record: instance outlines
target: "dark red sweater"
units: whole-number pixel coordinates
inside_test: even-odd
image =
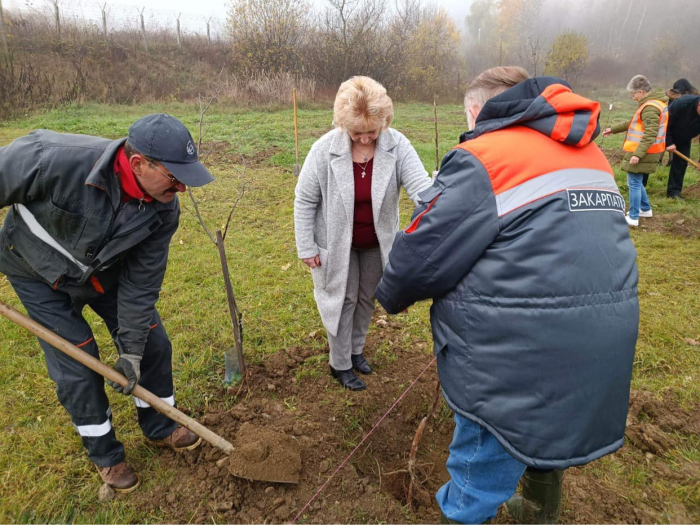
[[[378,247],[379,243],[374,226],[371,195],[373,159],[370,159],[366,166],[362,163],[353,162],[353,169],[355,189],[355,201],[353,231],[353,239],[352,244],[354,248],[361,249],[369,249]],[[365,166],[365,178],[362,177],[362,166]]]

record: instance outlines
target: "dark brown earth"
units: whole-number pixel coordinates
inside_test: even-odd
[[[221,452],[206,444],[187,455],[166,451],[151,460],[177,472],[172,482],[126,496],[148,513],[159,509],[166,521],[196,523],[275,523],[290,522],[417,375],[430,363],[432,357],[427,342],[402,343],[397,323],[382,316],[375,319],[378,327],[368,339],[366,354],[377,372],[366,378],[368,389],[355,394],[341,390],[328,374],[325,352],[303,347],[288,348],[270,356],[262,365],[252,366],[243,388],[221,389],[207,413],[197,415],[202,423],[232,441],[258,428],[293,436],[301,451],[301,468],[299,485],[247,481],[230,475]],[[298,522],[314,523],[405,522],[438,523],[439,515],[433,494],[449,478],[444,465],[453,428],[450,411],[442,403],[421,439],[416,470],[420,485],[414,489],[411,508],[407,504],[408,477],[407,460],[415,430],[430,408],[437,380],[434,364],[306,510]],[[659,488],[672,484],[692,492],[700,476],[700,465],[686,460],[670,466],[662,457],[680,444],[680,437],[700,434],[700,405],[683,410],[672,393],[659,398],[648,392],[634,391],[631,397],[626,446],[614,455],[622,462],[640,469],[648,477],[642,489],[643,504],[631,494],[640,487],[627,486],[615,469],[603,470],[595,464],[567,470],[564,483],[564,511],[560,521],[570,523],[639,523],[662,522],[689,523],[700,520],[700,509],[691,500],[672,509],[671,516]],[[501,509],[496,522],[507,523],[511,518]],[[266,452],[251,449],[248,453],[260,458]],[[377,350],[389,346],[392,354]]]
[[[670,213],[668,214],[655,214],[650,218],[640,218],[639,230],[687,238],[700,238],[700,217],[685,216],[679,213]]]

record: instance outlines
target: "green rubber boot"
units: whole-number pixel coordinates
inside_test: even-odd
[[[561,491],[563,476],[563,471],[543,471],[527,468],[522,479],[522,495],[515,495],[506,502],[507,509],[513,518],[522,524],[556,524],[561,512]]]

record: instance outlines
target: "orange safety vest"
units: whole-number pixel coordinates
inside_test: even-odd
[[[634,116],[629,126],[623,146],[624,151],[629,152],[635,152],[644,135],[645,130],[641,115],[644,108],[651,105],[660,110],[660,120],[658,134],[653,144],[648,148],[647,153],[653,154],[656,153],[661,153],[665,151],[665,144],[668,121],[668,108],[666,104],[658,100],[649,100],[640,106]]]

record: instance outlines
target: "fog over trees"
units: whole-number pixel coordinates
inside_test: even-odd
[[[206,33],[180,31],[180,23],[196,15],[173,13],[169,24],[149,17],[124,4],[102,5],[99,19],[68,17],[65,13],[80,12],[81,0],[50,0],[43,10],[0,10],[0,117],[35,107],[85,101],[126,103],[168,99],[193,99],[217,83],[220,96],[237,103],[286,102],[293,86],[298,88],[300,99],[332,98],[339,84],[351,75],[368,75],[383,83],[396,100],[459,101],[469,81],[486,68],[498,65],[522,65],[533,75],[551,74],[564,78],[576,88],[623,87],[634,74],[646,74],[655,86],[668,87],[680,76],[700,85],[700,31],[700,0],[474,0],[463,20],[454,20],[443,5],[422,0],[228,0],[228,19],[216,21],[220,30],[216,39],[209,34],[210,19],[206,19]],[[126,12],[119,26],[108,12]],[[134,72],[125,82],[119,70]]]
[[[700,0],[668,0],[664,2],[648,0],[474,0],[464,25],[465,51],[468,70],[472,74],[494,64],[517,63],[528,69],[531,74],[541,74],[550,62],[552,46],[562,34],[578,35],[577,44],[584,36],[589,56],[578,80],[585,83],[602,84],[618,83],[638,73],[647,75],[658,83],[667,83],[680,76],[693,76],[700,68],[700,33],[697,26],[700,19]],[[561,72],[555,67],[550,73],[556,74]]]

